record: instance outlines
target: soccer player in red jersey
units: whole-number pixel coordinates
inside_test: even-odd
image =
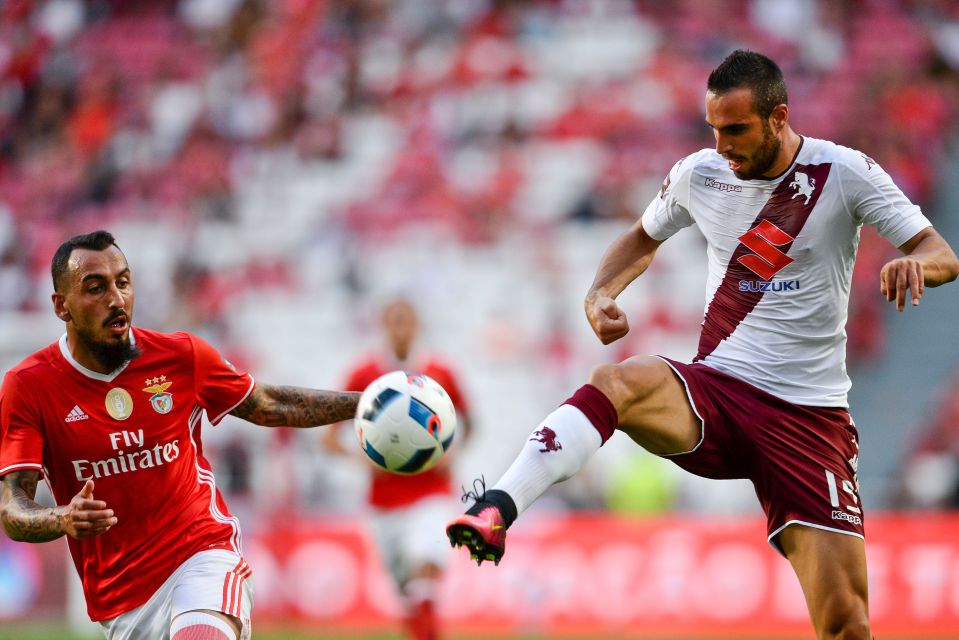
[[[187,333],[165,334],[132,326],[135,290],[130,267],[111,234],[102,230],[72,238],[59,247],[52,261],[54,311],[66,326],[66,333],[56,342],[30,356],[6,374],[0,394],[0,519],[9,538],[27,542],[45,542],[65,535],[82,583],[91,619],[100,622],[109,640],[237,640],[250,637],[251,570],[241,554],[239,527],[218,490],[199,435],[203,412],[215,426],[227,413],[264,426],[308,427],[339,422],[353,415],[360,394],[261,384],[220,356],[208,343]],[[33,501],[40,476],[47,481],[58,506],[46,508]]]
[[[405,610],[405,622],[409,636],[415,640],[432,640],[439,636],[434,608],[436,588],[449,553],[440,531],[453,503],[448,454],[434,468],[415,475],[397,475],[372,467],[368,498],[371,514],[371,526],[380,554],[401,594]],[[414,355],[414,346],[419,330],[419,322],[414,308],[408,300],[400,298],[391,301],[384,306],[381,319],[383,335],[387,343],[385,353],[372,355],[362,360],[350,371],[344,389],[361,391],[383,374],[396,370],[405,370],[424,374],[435,380],[447,391],[458,413],[457,440],[461,444],[469,429],[469,409],[462,388],[452,370],[436,355]],[[357,450],[343,446],[336,429],[324,431],[324,444],[332,451],[346,454]]]
[[[617,428],[648,450],[706,478],[751,478],[765,513],[769,542],[790,561],[799,579],[818,638],[870,639],[862,504],[857,491],[858,434],[848,412],[845,331],[851,274],[862,224],[870,224],[905,255],[885,263],[879,274],[879,291],[902,312],[908,302],[918,306],[925,289],[957,279],[959,261],[950,247],[875,161],[858,151],[799,134],[790,127],[785,80],[777,64],[762,54],[736,50],[711,73],[706,86],[706,120],[717,143],[677,162],[641,218],[606,250],[585,300],[586,318],[604,345],[623,337],[630,327],[615,298],[647,269],[659,245],[681,229],[695,224],[706,239],[708,263],[707,297],[698,354],[691,365],[656,357],[636,357],[594,368],[587,383],[540,424],[504,476],[464,514],[447,525],[451,543],[467,545],[477,561],[501,559],[509,524],[551,485],[574,475]]]

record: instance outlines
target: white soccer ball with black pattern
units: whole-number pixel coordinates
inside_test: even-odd
[[[448,393],[434,380],[422,374],[394,371],[379,377],[364,390],[358,404],[354,425],[361,447],[369,458],[381,468],[394,473],[410,475],[428,470],[438,462],[452,443],[456,427],[456,413]]]

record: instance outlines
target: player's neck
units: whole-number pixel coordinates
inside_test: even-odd
[[[67,348],[74,361],[86,369],[93,372],[105,375],[109,375],[121,367],[128,360],[124,358],[117,362],[105,362],[96,356],[93,350],[75,333],[67,329]]]
[[[802,145],[802,137],[793,130],[787,123],[782,134],[782,141],[779,153],[775,164],[762,176],[766,178],[774,178],[783,174],[794,162]]]
[[[82,340],[80,340],[76,334],[68,329],[67,332],[67,348],[74,361],[86,369],[98,373],[108,375],[111,371],[105,371],[104,365],[95,358],[89,349],[85,348]]]

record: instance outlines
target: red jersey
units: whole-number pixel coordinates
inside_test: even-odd
[[[452,489],[450,474],[447,468],[434,468],[415,475],[406,475],[394,474],[374,467],[371,480],[368,499],[371,505],[378,508],[395,508],[408,505],[426,496],[441,493],[450,493]],[[467,403],[459,385],[451,370],[436,358],[431,357],[404,369],[424,374],[438,382],[448,393],[457,411],[463,415],[468,415]],[[384,359],[373,356],[357,365],[349,375],[344,389],[350,391],[362,391],[377,378],[402,366]]]
[[[203,410],[214,425],[248,396],[255,385],[249,373],[238,371],[204,341],[185,333],[167,334],[135,328],[130,336],[143,353],[109,376],[88,370],[72,358],[65,337],[30,356],[5,376],[0,396],[0,475],[25,468],[42,471],[58,504],[67,504],[90,478],[95,482],[94,496],[112,508],[119,522],[106,533],[80,541],[68,538],[69,547],[83,586],[91,620],[107,620],[144,604],[180,564],[199,551],[218,548],[239,551],[239,522],[229,514],[201,448],[200,427]]]

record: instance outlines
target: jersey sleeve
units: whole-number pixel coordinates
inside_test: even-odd
[[[843,187],[846,195],[849,208],[857,222],[868,224],[876,228],[879,234],[896,247],[900,246],[931,224],[918,206],[912,203],[893,181],[890,175],[874,161],[861,153],[851,158],[845,166],[845,178]]]
[[[191,335],[190,339],[193,346],[195,383],[198,402],[206,412],[211,424],[216,425],[231,411],[247,398],[254,388],[256,382],[248,372],[238,370],[234,365],[224,358],[211,346],[203,340]]]
[[[688,198],[691,158],[687,157],[675,164],[663,182],[662,187],[657,195],[647,207],[642,216],[642,225],[649,236],[658,241],[664,241],[683,228],[693,225],[694,221],[688,210]]]
[[[5,376],[0,393],[0,476],[15,471],[26,469],[42,471],[43,439],[38,409],[31,401],[22,381],[16,372],[10,372]]]

